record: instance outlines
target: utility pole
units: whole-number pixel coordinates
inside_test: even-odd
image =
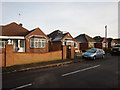
[[[107,40],[107,24],[105,27],[105,37]]]
[[[105,25],[105,52],[107,49],[107,25]]]

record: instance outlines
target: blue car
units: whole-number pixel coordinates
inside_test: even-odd
[[[100,58],[104,58],[105,54],[105,51],[103,49],[93,48],[91,49],[90,49],[86,52],[82,54],[82,58],[91,59],[96,60],[94,59]]]

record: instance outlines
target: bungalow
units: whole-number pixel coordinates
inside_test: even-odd
[[[0,47],[4,52],[5,46],[5,45],[10,44],[14,45],[13,46],[13,50],[16,52],[37,52],[41,53],[48,52],[48,45],[49,37],[48,39],[47,35],[44,34],[41,29],[37,28],[31,31],[29,31],[22,26],[22,24],[18,24],[14,22],[9,24],[4,26],[0,26],[0,33],[1,31],[0,38]]]
[[[117,43],[118,44],[120,45],[120,38],[116,39],[114,39]]]
[[[117,41],[111,38],[108,38],[106,39],[99,36],[97,36],[93,38],[95,41],[96,42],[95,45],[96,48],[102,48],[100,49],[104,48],[102,49],[108,48],[110,48],[113,47],[116,43],[117,45]]]
[[[63,32],[59,30],[55,30],[55,31],[49,34],[48,36],[51,40],[49,46],[50,44],[50,50],[56,51],[57,50],[61,50],[62,48],[62,46],[75,46],[73,47],[78,48],[77,42],[76,41],[71,35],[69,32]]]
[[[107,38],[108,42],[108,48],[112,48],[113,47],[117,44],[117,40],[115,40],[111,38]]]
[[[104,46],[105,48],[105,44],[103,44],[104,38],[103,38],[99,36],[95,36],[93,39],[95,40],[95,45],[94,43],[95,48],[100,48],[101,50]]]
[[[76,37],[75,38],[77,42],[78,40],[79,44],[79,49],[81,50],[85,50],[91,48],[95,47],[94,46],[95,41],[94,40],[93,38],[85,34],[81,34]]]

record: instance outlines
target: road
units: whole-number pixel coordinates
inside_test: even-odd
[[[118,66],[119,62],[118,61],[120,57],[120,56],[114,56],[108,55],[103,59],[93,60],[95,61],[89,60],[85,60],[82,62],[70,64],[62,66],[50,68],[42,69],[31,70],[23,72],[19,72],[7,74],[3,74],[3,78],[2,76],[3,82],[3,88],[8,88],[12,90],[22,89],[29,88],[118,88],[118,77],[119,73]]]

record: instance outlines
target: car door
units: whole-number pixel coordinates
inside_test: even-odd
[[[102,52],[104,51],[100,50],[100,58],[102,58],[104,53]]]
[[[101,51],[99,50],[97,50],[97,56],[96,54],[97,58],[99,58],[101,57]]]

